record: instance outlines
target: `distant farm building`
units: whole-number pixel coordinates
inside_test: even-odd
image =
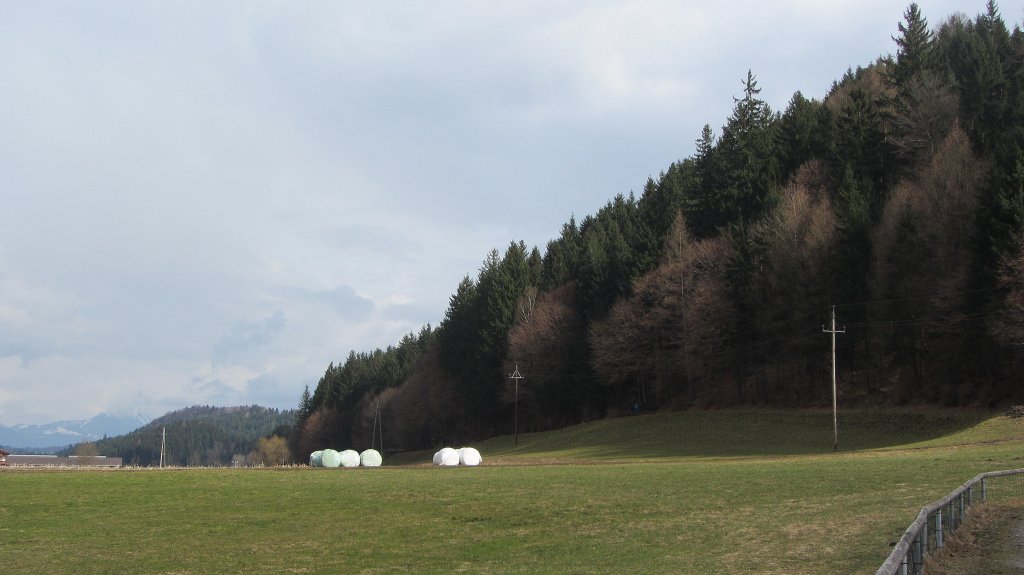
[[[10,454],[4,450],[0,449],[0,466],[4,466],[7,465],[7,458]]]
[[[6,465],[13,466],[54,467],[100,467],[109,468],[122,466],[122,458],[118,457],[94,456],[65,456],[43,455],[14,455],[6,454]]]

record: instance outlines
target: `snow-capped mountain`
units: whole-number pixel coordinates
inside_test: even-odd
[[[123,435],[146,424],[149,420],[140,414],[133,417],[122,417],[102,413],[90,419],[61,421],[38,425],[24,425],[5,426],[0,423],[0,445],[12,448],[62,448],[72,444],[101,439],[105,436]]]

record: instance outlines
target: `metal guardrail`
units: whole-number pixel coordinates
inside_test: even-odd
[[[945,538],[960,527],[969,508],[975,503],[987,501],[989,496],[987,480],[992,478],[1024,474],[1024,469],[981,473],[943,498],[923,508],[898,542],[884,564],[876,571],[876,575],[918,575],[922,573],[925,558],[931,553],[943,547]]]

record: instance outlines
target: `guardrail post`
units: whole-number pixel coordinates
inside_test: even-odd
[[[936,524],[935,528],[936,546],[937,549],[943,549],[943,531],[942,508],[939,508],[936,512]]]
[[[981,480],[981,501],[986,503],[987,499],[987,491],[986,478],[983,477]]]
[[[933,520],[931,514],[927,514],[925,518],[925,523],[922,529],[923,544],[922,557],[931,552],[932,546],[932,528]]]
[[[924,529],[918,532],[917,536],[914,541],[912,548],[913,560],[913,573],[916,575],[920,573],[923,566],[923,545],[922,536],[927,537],[927,524]]]

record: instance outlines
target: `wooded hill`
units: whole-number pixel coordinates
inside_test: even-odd
[[[180,466],[215,466],[230,465],[234,456],[247,456],[255,450],[260,439],[275,434],[285,437],[295,421],[296,411],[290,410],[284,411],[255,406],[224,407],[195,406],[167,413],[131,433],[94,442],[100,455],[122,457],[125,465],[154,466],[159,464],[163,431],[166,427],[166,445],[165,464]]]
[[[992,1],[978,17],[952,16],[933,27],[913,4],[893,34],[896,54],[844,73],[821,102],[795,93],[784,111],[774,111],[760,98],[756,76],[749,72],[729,118],[717,133],[707,125],[696,140],[696,152],[645,183],[641,196],[617,196],[596,214],[568,222],[543,253],[517,242],[488,254],[476,278],[467,276],[457,287],[440,327],[427,327],[384,350],[350,354],[343,364],[329,366],[313,392],[303,394],[293,449],[301,454],[326,445],[369,447],[378,413],[387,449],[423,448],[512,432],[515,394],[509,376],[517,365],[524,378],[518,386],[519,430],[540,430],[635,410],[740,405],[806,406],[827,404],[830,396],[829,336],[821,332],[833,305],[844,333],[838,336],[840,395],[844,404],[940,403],[948,405],[994,404],[1023,398],[1018,382],[1024,332],[1024,35],[1018,25],[1010,30]]]

